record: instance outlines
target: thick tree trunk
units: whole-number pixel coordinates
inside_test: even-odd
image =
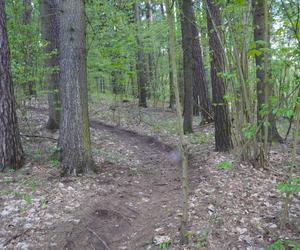
[[[147,107],[147,78],[147,74],[146,59],[144,51],[144,46],[143,41],[139,33],[140,27],[140,14],[139,7],[137,3],[134,3],[134,7],[136,28],[136,32],[137,32],[136,36],[138,49],[137,56],[137,62],[136,66],[139,95],[139,106],[142,107]]]
[[[193,41],[192,24],[191,19],[193,15],[192,0],[182,0],[181,5],[181,11],[182,9],[181,18],[182,38],[183,60],[184,87],[184,103],[183,107],[184,121],[184,133],[193,133],[192,123],[193,125],[193,85],[194,81],[193,62]]]
[[[61,163],[66,175],[76,175],[80,173],[86,173],[93,168],[93,163],[91,151],[90,133],[88,111],[87,79],[86,56],[86,37],[85,6],[83,0],[65,0],[60,2],[60,66],[61,70],[60,75],[61,103],[60,136],[59,145],[62,151],[61,156]]]
[[[221,18],[219,8],[216,4],[214,0],[206,0],[207,14],[207,21],[209,37],[209,44],[211,52],[211,79],[212,83],[213,107],[214,116],[215,132],[215,147],[217,151],[227,151],[232,148],[231,131],[231,125],[227,101],[224,98],[226,90],[225,87],[225,81],[221,74],[225,72],[224,52],[222,47],[221,34],[222,33],[220,28],[221,24]]]
[[[41,0],[40,3],[41,27],[42,38],[47,42],[47,47],[46,45],[45,52],[50,56],[45,60],[45,65],[51,72],[46,74],[46,81],[48,88],[48,96],[49,112],[49,116],[47,124],[47,128],[51,130],[59,129],[60,111],[59,86],[59,27],[59,15],[58,0]]]
[[[192,8],[192,17],[191,15],[193,44],[192,51],[194,67],[193,66],[194,78],[193,88],[194,110],[193,108],[194,115],[199,115],[201,112],[202,124],[211,122],[213,119],[213,115],[211,109],[211,103],[209,98],[208,89],[208,82],[206,76],[205,69],[203,61],[202,52],[200,44],[199,35],[198,29],[196,25],[194,10]]]
[[[10,60],[8,43],[8,39],[6,29],[5,1],[6,0],[0,0],[0,171],[4,170],[4,168],[12,168],[17,169],[21,167],[23,162],[24,157],[19,131],[17,118],[16,113],[16,107],[14,94],[10,72]]]
[[[32,67],[33,69],[33,61],[32,52],[30,49],[30,42],[31,37],[30,33],[28,34],[27,34],[29,41],[25,46],[25,54],[26,52],[25,59],[25,64],[28,78],[32,77],[33,72]],[[23,24],[26,25],[30,25],[32,21],[32,11],[31,0],[23,0],[24,11],[23,14]],[[26,95],[31,96],[36,95],[35,84],[32,80],[27,81],[29,82],[24,83],[24,91]],[[25,31],[29,32],[29,29]]]

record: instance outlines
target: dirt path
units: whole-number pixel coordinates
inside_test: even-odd
[[[180,181],[180,157],[178,152],[175,148],[160,142],[155,138],[112,126],[96,120],[91,120],[91,128],[93,149],[98,152],[94,154],[96,162],[101,160],[101,152],[113,160],[99,163],[100,171],[98,175],[76,178],[60,178],[53,172],[46,178],[45,169],[31,170],[28,174],[40,185],[38,199],[47,199],[47,207],[43,209],[36,206],[35,210],[31,212],[32,220],[30,224],[26,221],[22,223],[16,223],[10,230],[10,237],[7,237],[3,244],[8,249],[20,248],[25,249],[75,249],[157,249],[153,243],[154,236],[177,235],[178,231],[181,200]],[[38,108],[33,109],[40,115],[36,122],[42,123],[47,119],[45,110]],[[4,221],[4,227],[9,227],[11,220]]]
[[[53,149],[56,145],[55,141],[38,138],[24,138],[23,143],[28,155],[26,166],[17,172],[0,175],[0,249],[128,249],[132,250],[159,249],[153,242],[153,238],[159,236],[163,239],[171,239],[172,245],[168,248],[175,250],[184,249],[178,243],[178,231],[181,207],[181,180],[180,158],[177,149],[162,142],[175,143],[176,137],[172,134],[168,136],[162,134],[152,137],[145,134],[154,134],[143,124],[129,126],[133,131],[109,125],[98,120],[91,120],[92,148],[95,162],[100,166],[98,174],[87,176],[66,178],[60,176],[59,162],[51,159]],[[197,143],[190,145],[190,218],[189,222],[191,233],[190,243],[185,249],[203,249],[208,250],[233,249],[262,250],[279,239],[300,241],[300,195],[293,196],[290,208],[290,223],[285,227],[281,228],[283,197],[276,188],[278,184],[286,180],[286,175],[289,164],[290,152],[279,147],[273,147],[270,154],[270,162],[268,170],[261,170],[238,160],[231,154],[215,152],[211,136],[213,127],[193,135]],[[58,133],[50,134],[44,127],[47,117],[45,109],[36,108],[29,116],[33,129],[26,130],[28,123],[21,120],[21,132],[58,138]],[[232,168],[222,171],[217,167],[220,162],[231,162]],[[165,112],[154,113],[154,123],[160,118],[165,121]],[[294,174],[300,176],[299,168]],[[158,140],[159,135],[164,139]]]
[[[127,166],[121,170],[119,165],[115,169],[111,166],[101,171],[106,171],[113,172],[116,189],[112,190],[106,195],[100,194],[93,197],[93,201],[87,200],[88,207],[84,208],[85,211],[80,212],[80,223],[77,225],[72,225],[71,230],[59,235],[61,242],[65,241],[70,249],[88,249],[92,243],[95,249],[106,249],[105,244],[111,249],[149,249],[153,244],[153,238],[155,235],[155,229],[162,230],[167,226],[171,226],[175,236],[178,225],[178,220],[177,215],[180,208],[180,169],[178,160],[178,152],[173,148],[158,141],[152,137],[138,134],[134,132],[114,127],[103,123],[99,121],[91,121],[91,125],[93,132],[101,130],[102,138],[107,138],[115,143],[118,147],[123,157],[134,157],[133,161],[138,160],[138,164],[133,168],[127,168]],[[132,149],[129,156],[121,149]],[[103,145],[103,139],[99,142],[93,142],[93,144]],[[55,231],[56,238],[58,234]]]

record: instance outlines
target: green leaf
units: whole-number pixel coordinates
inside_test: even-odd
[[[224,162],[220,162],[217,166],[218,169],[223,170],[229,169],[233,168],[233,166],[232,162],[226,161],[222,161]]]

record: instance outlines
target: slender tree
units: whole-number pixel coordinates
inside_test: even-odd
[[[184,103],[183,107],[184,120],[183,125],[184,123],[184,133],[193,133],[192,123],[193,125],[193,88],[194,78],[193,65],[194,67],[193,60],[193,38],[192,25],[193,27],[192,20],[193,13],[192,4],[192,0],[181,0],[181,20],[182,38],[183,60],[184,87]]]
[[[144,51],[144,45],[143,40],[140,34],[140,12],[138,3],[134,3],[134,10],[135,16],[136,30],[137,50],[137,62],[136,66],[139,95],[139,106],[142,107],[147,107],[147,76],[146,57]]]
[[[46,74],[46,81],[48,88],[48,93],[49,115],[47,124],[47,128],[51,130],[59,129],[60,111],[59,86],[59,27],[59,15],[58,0],[41,0],[40,3],[41,27],[41,31],[43,39],[47,42],[45,50],[48,56],[45,62],[45,66],[51,71]]]
[[[168,29],[168,37],[169,49],[170,56],[169,54],[170,63],[172,70],[172,77],[173,83],[172,81],[174,91],[176,104],[177,122],[177,126],[178,133],[180,140],[181,158],[182,168],[182,182],[183,204],[183,208],[181,220],[180,231],[180,240],[182,244],[188,243],[188,238],[187,234],[188,230],[188,220],[189,198],[189,192],[188,169],[188,160],[187,145],[184,138],[184,131],[182,115],[182,106],[180,102],[179,89],[177,78],[176,52],[175,41],[175,29],[174,12],[173,7],[171,4],[171,0],[165,0],[167,9]]]
[[[208,83],[207,79],[204,65],[203,61],[202,50],[200,44],[199,34],[198,30],[194,10],[192,5],[191,7],[192,9],[190,22],[192,23],[192,38],[193,38],[192,42],[193,68],[194,80],[193,84],[193,88],[194,110],[193,108],[194,115],[199,115],[201,112],[202,122],[200,122],[204,124],[212,121],[213,119],[211,108],[211,103],[209,98],[208,89]]]
[[[207,23],[209,36],[209,44],[211,55],[211,79],[212,83],[213,107],[214,116],[215,132],[215,147],[217,151],[227,151],[232,148],[231,131],[231,124],[229,115],[228,104],[224,97],[226,92],[225,85],[225,80],[222,75],[225,71],[224,52],[222,45],[221,19],[220,12],[219,8],[214,0],[206,0],[207,19]]]
[[[26,30],[26,32],[30,32],[26,35],[28,36],[28,41],[26,41],[25,48],[25,59],[24,63],[26,67],[27,78],[29,78],[29,80],[25,83],[24,84],[24,90],[25,94],[31,96],[36,95],[35,85],[33,80],[31,79],[33,70],[32,71],[33,65],[33,60],[31,48],[31,41],[30,28],[27,27],[31,25],[32,19],[32,1],[30,0],[23,0],[23,5],[24,9],[23,14],[23,25],[27,26]]]
[[[86,55],[86,33],[85,5],[83,0],[65,0],[60,2],[60,54],[60,78],[61,100],[61,105],[60,134],[59,145],[62,151],[61,156],[61,163],[64,170],[65,174],[74,175],[87,172],[93,168],[93,163],[91,151],[90,133],[88,111],[87,78]]]
[[[0,170],[4,170],[4,168],[9,167],[16,169],[20,168],[23,163],[24,157],[19,131],[17,118],[16,111],[16,106],[10,71],[10,59],[8,41],[6,26],[5,0],[0,0],[0,129]]]
[[[273,88],[272,84],[270,80],[271,76],[270,54],[266,51],[271,48],[270,37],[270,20],[268,7],[267,0],[255,0],[252,2],[253,6],[253,17],[254,39],[256,43],[256,49],[261,52],[255,56],[256,67],[257,89],[257,122],[259,127],[260,127],[258,139],[262,142],[265,138],[266,143],[269,139],[282,142],[283,141],[277,130],[275,117],[271,111],[266,118],[262,113],[263,106],[268,104],[268,100],[273,93]],[[263,124],[265,119],[268,120],[270,127],[269,125],[268,130]]]
[[[150,52],[147,53],[148,73],[148,89],[150,89],[153,84],[154,84],[155,76],[155,61],[154,50],[153,45],[152,47],[150,43]],[[146,5],[146,16],[148,29],[150,29],[152,22],[153,24],[153,19],[152,2],[151,0],[147,0]],[[151,93],[149,90],[148,92],[149,99],[151,97]]]

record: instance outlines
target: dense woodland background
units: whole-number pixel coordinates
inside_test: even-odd
[[[98,0],[0,0],[0,172],[0,205],[4,231],[0,231],[0,248],[9,249],[95,249],[221,249],[299,249],[300,221],[299,195],[300,189],[299,165],[300,73],[300,2],[296,0],[150,0],[144,1]],[[39,235],[33,221],[17,222],[26,217],[38,220],[46,232],[50,229],[45,221],[48,216],[55,229],[51,236]],[[65,206],[54,220],[50,211],[59,211],[56,200],[51,203],[51,189]],[[122,199],[129,204],[133,217],[123,215]],[[73,220],[71,227],[64,214],[66,207]],[[73,198],[65,195],[64,190],[74,194]],[[266,216],[264,206],[270,208]]]

